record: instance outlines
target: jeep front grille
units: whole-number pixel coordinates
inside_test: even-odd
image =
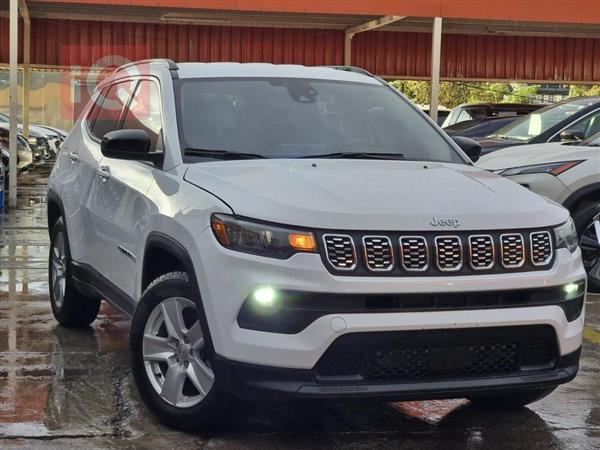
[[[437,265],[440,270],[444,272],[452,272],[460,270],[463,264],[463,259],[462,244],[460,238],[456,236],[435,237],[436,259]]]
[[[363,239],[363,243],[365,254],[366,264],[369,270],[374,271],[391,271],[394,267],[394,260],[392,243],[389,237],[383,236],[365,236]]]
[[[399,241],[400,243],[401,265],[403,269],[409,272],[419,272],[427,270],[429,263],[429,253],[426,238],[419,236],[413,236],[411,237],[401,237]]]
[[[506,268],[519,268],[525,263],[525,253],[523,236],[520,234],[504,234],[500,237],[501,241],[502,264]]]
[[[552,264],[555,257],[553,235],[547,230],[535,230],[528,232],[509,232],[497,231],[486,233],[455,232],[451,235],[432,232],[416,233],[368,233],[352,232],[319,234],[322,244],[322,258],[329,271],[342,275],[363,276],[436,276],[455,274],[467,275],[472,274],[533,271],[546,269]]]
[[[356,251],[352,237],[347,235],[338,235],[328,234],[323,236],[325,247],[326,255],[329,262],[336,270],[353,270],[356,266]]]
[[[484,270],[492,268],[495,262],[495,254],[493,238],[489,235],[473,235],[469,237],[470,259],[472,268],[476,270]]]
[[[531,256],[532,263],[537,266],[544,265],[548,263],[553,258],[552,240],[549,232],[545,231],[543,232],[538,232],[530,234]]]

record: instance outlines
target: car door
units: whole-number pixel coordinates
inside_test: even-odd
[[[74,261],[91,265],[93,261],[93,250],[89,243],[93,241],[92,225],[92,214],[89,208],[90,204],[90,198],[96,190],[96,171],[102,158],[99,147],[92,137],[91,131],[102,107],[108,89],[106,88],[98,92],[92,100],[91,106],[83,114],[82,120],[75,126],[65,143],[57,159],[54,171],[54,176],[50,179],[52,188],[52,178],[60,179],[61,190],[60,194],[64,210],[65,220],[69,236],[71,256]]]
[[[152,183],[155,166],[151,163],[142,161],[122,160],[104,157],[99,165],[99,176],[102,180],[99,200],[101,201],[103,218],[97,221],[97,234],[103,248],[103,257],[100,262],[100,270],[109,281],[130,297],[134,297],[136,282],[136,265],[138,256],[142,254],[144,242],[143,229],[144,221],[149,217],[152,204],[146,199],[146,194]],[[152,78],[141,78],[138,83],[130,100],[123,113],[119,129],[138,129],[146,131],[150,137],[153,152],[163,152],[161,103],[159,83]]]

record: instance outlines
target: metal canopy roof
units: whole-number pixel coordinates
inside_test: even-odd
[[[296,0],[292,1],[272,0],[86,0],[36,0],[29,3],[42,5],[67,4],[71,6],[96,4],[105,5],[117,5],[133,7],[150,7],[166,9],[181,8],[215,10],[269,12],[386,16],[397,15],[423,17],[436,17],[485,20],[496,20],[600,24],[600,2],[596,0],[547,0],[543,1],[521,0],[402,0],[380,0],[376,1],[368,0]]]

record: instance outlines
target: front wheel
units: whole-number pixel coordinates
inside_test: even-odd
[[[513,409],[520,408],[540,400],[551,394],[557,387],[552,387],[550,388],[546,388],[520,391],[498,394],[484,395],[469,397],[470,401],[483,407],[495,409]]]
[[[186,431],[197,431],[211,429],[218,425],[220,417],[228,405],[229,395],[221,389],[213,371],[211,361],[214,354],[208,332],[202,325],[187,274],[180,272],[173,272],[157,278],[144,292],[132,320],[130,339],[130,358],[134,379],[141,397],[148,408],[166,425]]]
[[[577,211],[573,217],[580,240],[580,246],[582,253],[583,262],[588,276],[588,287],[591,292],[600,292],[600,203]]]

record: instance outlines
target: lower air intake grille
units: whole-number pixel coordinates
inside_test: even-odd
[[[356,253],[354,243],[352,237],[345,235],[336,235],[328,234],[323,236],[327,259],[334,268],[338,270],[353,270],[356,266]]]
[[[418,382],[513,375],[554,369],[558,356],[555,334],[552,328],[547,326],[526,326],[479,329],[413,331],[370,333],[354,333],[342,336],[333,343],[313,369],[318,382],[328,383],[361,380],[366,383],[397,382]]]

